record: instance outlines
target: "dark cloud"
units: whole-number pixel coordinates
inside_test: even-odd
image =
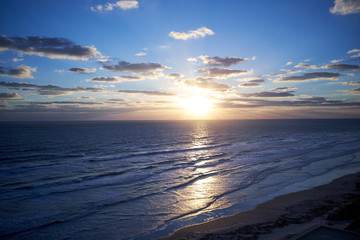
[[[316,70],[321,68],[315,65],[311,65],[306,63],[299,63],[299,64],[294,67],[297,68],[304,68]]]
[[[234,64],[240,63],[245,61],[247,60],[243,58],[233,57],[229,57],[221,58],[217,56],[212,57],[206,56],[202,55],[204,56],[199,56],[199,57],[203,62],[205,65],[210,66],[223,66],[227,67]]]
[[[157,96],[174,96],[175,94],[163,92],[155,91],[136,90],[118,90],[117,92],[123,93],[134,94],[141,94]]]
[[[352,94],[360,94],[360,86],[359,88],[355,88],[347,90],[344,91],[351,93]]]
[[[329,64],[331,65],[327,65],[322,68],[327,69],[344,70],[351,70],[358,71],[360,70],[360,66],[359,65],[345,64]]]
[[[96,69],[80,68],[71,68],[67,71],[80,74],[86,74],[95,73],[96,71]]]
[[[261,86],[261,84],[254,82],[246,82],[248,83],[243,83],[237,86],[242,87],[257,87]]]
[[[63,38],[37,37],[39,36],[19,37],[9,37],[2,35],[0,37],[0,51],[9,50],[15,50],[26,54],[42,56],[53,58],[67,59],[86,60],[90,58],[94,58],[100,54],[95,47],[89,46],[83,46],[76,44],[70,40]]]
[[[28,83],[5,82],[0,82],[0,87],[5,87],[12,88],[21,89],[24,91],[33,91],[39,94],[39,95],[48,96],[66,95],[75,92],[84,92],[88,91],[93,92],[101,92],[105,90],[101,88],[95,88],[89,87],[87,88],[81,87],[65,88],[54,85],[40,85]]]
[[[218,83],[214,81],[210,78],[206,78],[198,77],[194,79],[190,79],[180,80],[177,82],[185,84],[187,86],[192,87],[196,87],[218,91],[225,91],[231,88],[231,86],[224,84]]]
[[[13,92],[9,93],[11,92],[3,92],[5,93],[0,93],[0,98],[1,100],[8,99],[20,98],[22,97],[18,94]]]
[[[197,71],[209,77],[220,78],[225,78],[234,77],[247,74],[250,73],[246,70],[235,70],[224,68],[212,68],[208,69],[201,69]]]
[[[291,97],[296,96],[293,93],[293,91],[281,92],[269,92],[263,91],[265,92],[251,93],[242,93],[240,94],[241,96],[250,97],[268,98],[281,97]]]
[[[176,79],[184,77],[182,76],[184,75],[177,73],[171,73],[166,76],[169,78]]]
[[[98,82],[119,82],[121,81],[120,77],[116,76],[110,77],[106,77],[98,76],[100,77],[95,77],[91,79],[87,79],[87,81]]]
[[[295,87],[278,87],[271,90],[272,91],[284,91],[296,89]]]
[[[314,97],[303,98],[291,101],[274,101],[261,99],[245,98],[229,99],[218,106],[228,108],[247,108],[270,107],[356,107],[360,107],[360,102],[355,102],[344,100],[329,100],[325,98],[313,96]],[[240,104],[236,102],[242,102]]]
[[[61,105],[100,105],[103,103],[99,102],[91,102],[73,101],[53,101],[49,102],[28,102],[28,104],[37,105],[56,105],[54,104]]]
[[[142,77],[136,76],[116,76],[108,77],[98,76],[100,77],[95,77],[91,79],[87,79],[87,81],[98,82],[125,82],[138,81],[143,79]]]
[[[360,81],[354,82],[356,81],[352,81],[350,82],[343,82],[344,85],[360,85]]]
[[[283,77],[274,81],[279,82],[289,82],[308,81],[312,81],[324,79],[329,80],[338,80],[339,78],[342,74],[337,73],[325,72],[314,72],[310,73],[306,73],[302,75],[298,76],[293,76]]]
[[[254,79],[252,80],[248,81],[251,83],[262,83],[266,81],[263,79]]]
[[[168,68],[167,67],[157,63],[130,63],[125,61],[121,61],[117,64],[113,65],[107,64],[103,64],[103,68],[109,70],[109,71],[120,72],[138,73],[142,73],[154,71],[163,71]]]
[[[106,103],[117,104],[121,103],[125,103],[125,100],[123,99],[110,99],[106,100]]]
[[[248,81],[237,86],[242,87],[258,87],[262,85],[260,83],[266,82],[265,81],[264,79],[256,78],[246,78],[244,79],[238,79],[241,80],[246,80]]]
[[[30,66],[21,65],[21,66],[14,68],[7,68],[0,66],[0,75],[17,78],[33,78],[32,73],[32,72],[36,72],[36,68],[28,67]]]

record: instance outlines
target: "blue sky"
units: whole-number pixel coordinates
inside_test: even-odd
[[[171,120],[188,119],[320,118],[360,118],[360,0],[310,0],[274,1],[258,0],[192,1],[140,0],[124,1],[96,0],[52,1],[2,0],[0,6],[0,120],[86,120],[161,119]]]

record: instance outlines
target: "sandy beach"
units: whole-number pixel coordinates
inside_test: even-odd
[[[252,210],[241,212],[231,216],[225,217],[201,224],[186,227],[178,230],[166,237],[160,238],[161,240],[180,239],[256,239],[264,240],[269,239],[288,239],[310,228],[321,224],[349,230],[359,232],[359,219],[355,220],[356,216],[359,216],[360,173],[356,173],[338,178],[328,184],[309,189],[280,196],[259,205]]]

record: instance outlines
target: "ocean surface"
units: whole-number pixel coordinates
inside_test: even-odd
[[[64,122],[0,123],[0,239],[150,239],[166,235],[181,227],[210,220],[252,208],[257,204],[277,196],[327,183],[338,177],[360,171],[360,120],[241,120],[237,121],[131,121],[105,122]]]

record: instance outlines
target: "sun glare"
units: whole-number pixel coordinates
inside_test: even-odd
[[[212,105],[211,101],[207,98],[205,96],[199,95],[194,95],[194,96],[181,100],[181,105],[183,105],[191,114],[196,115],[204,115],[208,114],[211,109]]]

